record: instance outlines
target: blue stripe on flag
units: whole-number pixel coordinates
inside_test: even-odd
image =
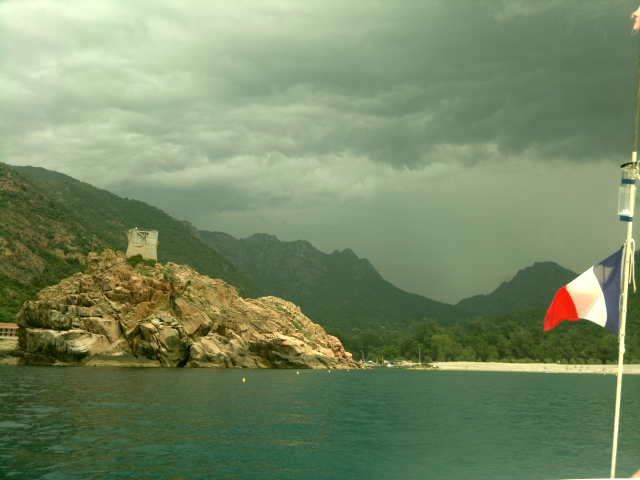
[[[615,334],[619,333],[620,315],[619,308],[621,289],[622,255],[623,246],[618,251],[593,267],[595,275],[604,294],[607,312],[607,319],[605,327]]]

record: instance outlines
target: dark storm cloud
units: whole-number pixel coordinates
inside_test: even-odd
[[[348,247],[370,257],[383,273],[407,288],[449,299],[485,290],[532,259],[563,258],[533,224],[513,226],[513,218],[536,217],[541,209],[564,203],[563,179],[553,178],[554,191],[545,193],[552,176],[562,172],[596,189],[606,170],[601,161],[622,161],[630,149],[634,75],[639,38],[632,38],[629,14],[636,6],[632,1],[569,0],[291,1],[198,1],[158,0],[85,2],[23,1],[0,1],[0,158],[10,163],[38,165],[58,170],[131,197],[147,200],[204,228],[245,235],[260,230],[290,238],[306,238],[329,250]],[[609,199],[603,193],[570,206],[571,219],[603,208]],[[572,269],[597,249],[592,235],[580,253],[561,247]],[[504,254],[492,243],[494,232],[513,232],[513,251]],[[527,185],[527,198],[496,200],[510,183]],[[474,269],[462,278],[453,274],[481,256],[496,264],[487,270]],[[479,180],[445,188],[467,175]],[[570,227],[557,226],[557,244]],[[466,240],[459,245],[446,239],[449,234]],[[393,252],[413,252],[400,262]],[[483,224],[474,223],[481,211]]]
[[[202,213],[210,215],[210,210],[221,211],[245,211],[254,209],[259,206],[281,206],[289,199],[272,191],[268,196],[262,193],[259,197],[233,185],[226,185],[222,183],[213,183],[188,188],[177,186],[164,185],[161,189],[149,182],[142,182],[134,180],[125,180],[116,185],[111,189],[114,193],[126,196],[131,192],[136,192],[136,196],[170,213],[184,218],[184,212],[194,211],[194,206],[198,206],[203,212],[196,208],[195,214],[189,218],[198,224]]]
[[[516,152],[532,148],[576,158],[625,153],[629,146],[634,58],[626,10],[620,9],[617,15],[608,2],[547,2],[547,8],[530,9],[523,3],[520,10],[495,1],[446,2],[356,3],[347,8],[312,9],[284,21],[285,33],[250,36],[236,44],[235,67],[230,73],[233,94],[254,104],[260,98],[279,114],[274,120],[278,132],[293,132],[291,144],[277,146],[279,152],[289,155],[350,151],[397,165],[414,165],[428,160],[432,147],[442,144],[469,144],[493,140],[503,149]],[[301,108],[278,112],[277,106],[295,104]],[[206,66],[214,73],[220,66],[214,57]],[[268,126],[257,119],[255,126],[269,135]]]
[[[629,150],[633,52],[626,9],[612,9],[610,2],[536,2],[544,7],[529,7],[527,3],[468,0],[453,2],[293,2],[252,4],[240,2],[234,9],[217,2],[198,3],[187,9],[177,2],[119,3],[97,9],[82,3],[46,6],[53,21],[31,24],[38,11],[11,1],[0,6],[3,45],[10,45],[1,61],[8,114],[0,125],[4,132],[16,136],[3,142],[3,151],[14,158],[34,147],[24,142],[25,131],[100,123],[111,129],[114,150],[138,147],[126,137],[135,134],[217,161],[236,155],[261,155],[269,151],[291,156],[313,156],[348,152],[398,166],[427,163],[434,147],[444,144],[471,144],[491,141],[509,153],[533,148],[573,158],[619,155]]]

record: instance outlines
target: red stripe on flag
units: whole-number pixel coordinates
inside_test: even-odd
[[[579,319],[575,305],[566,287],[566,286],[558,290],[548,310],[544,320],[544,332],[554,328],[564,320],[575,321]]]

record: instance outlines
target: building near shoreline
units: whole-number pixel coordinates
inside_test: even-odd
[[[0,322],[0,338],[5,337],[17,337],[18,335],[18,325],[14,323],[4,323]]]
[[[154,230],[141,230],[136,227],[128,231],[128,245],[126,253],[127,258],[139,255],[144,259],[157,261],[158,231]]]

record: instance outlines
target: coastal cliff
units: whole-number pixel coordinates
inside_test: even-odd
[[[222,280],[207,277],[186,266],[172,263],[151,265],[144,262],[128,262],[123,253],[106,250],[100,254],[90,253],[87,259],[87,269],[41,291],[36,299],[25,303],[17,316],[19,327],[19,346],[26,364],[51,364],[90,365],[121,363],[158,365],[167,367],[336,368],[354,368],[358,366],[338,339],[326,333],[324,329],[307,318],[296,305],[276,297],[242,298],[236,289]]]

